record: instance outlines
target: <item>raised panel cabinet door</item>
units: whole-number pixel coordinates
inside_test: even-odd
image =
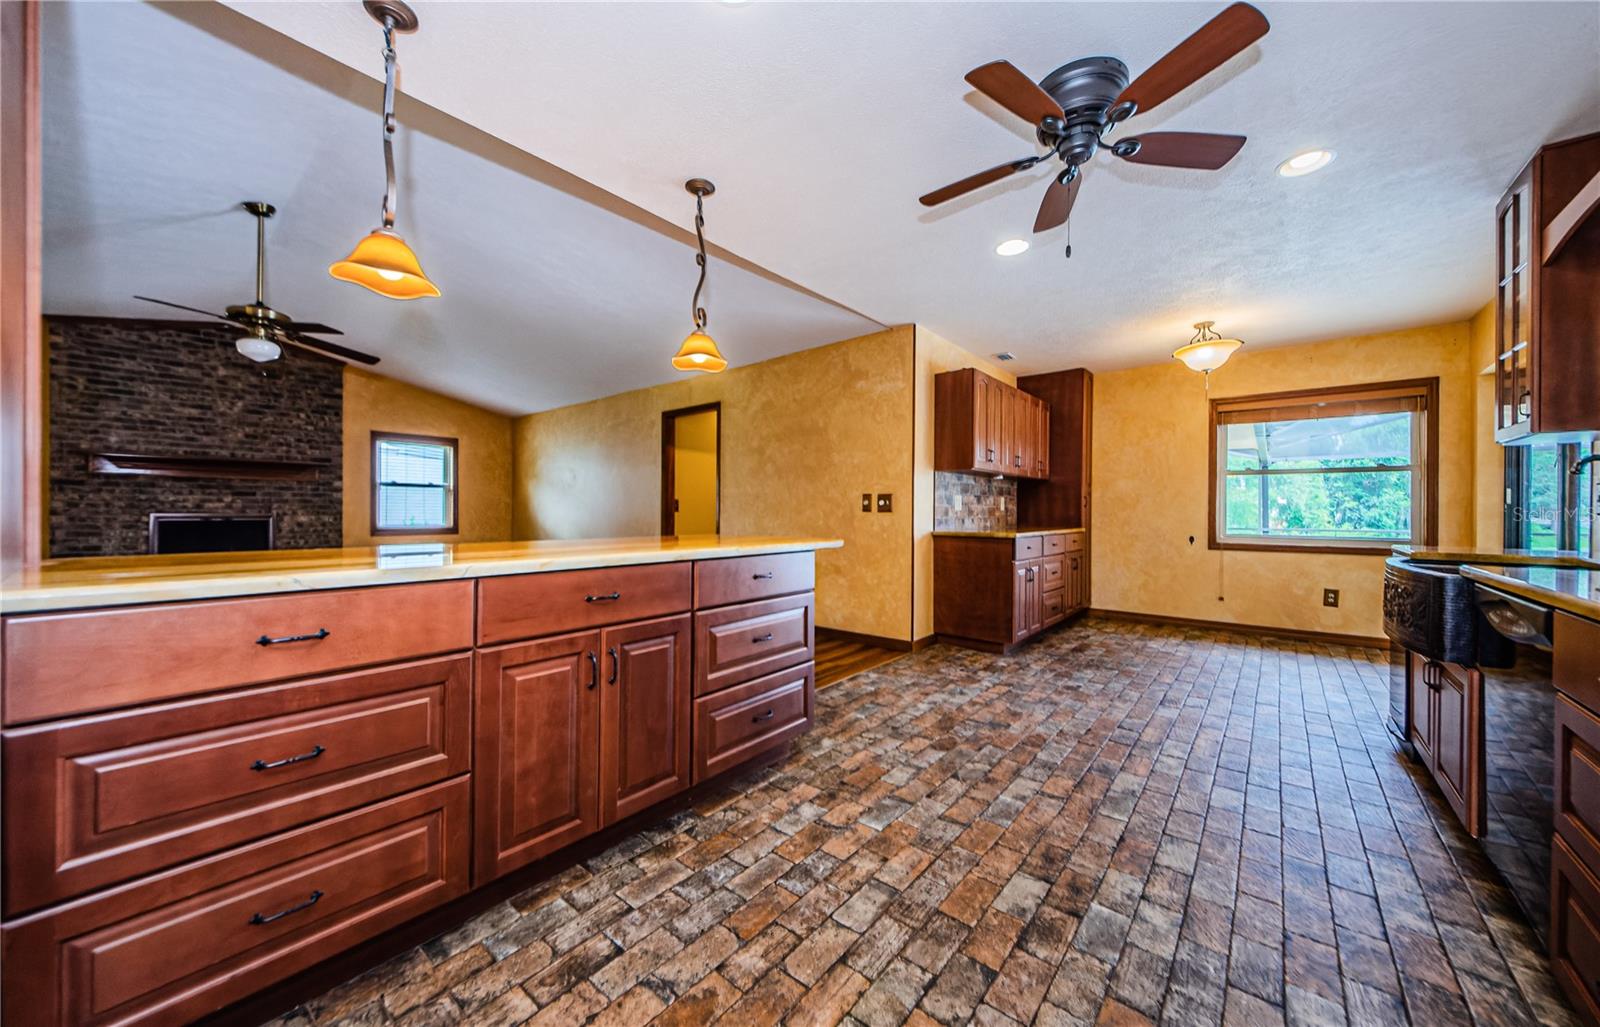
[[[599,792],[600,632],[583,632],[480,652],[476,685],[474,782],[476,805],[475,883],[485,882],[592,833],[599,827]]]
[[[689,755],[691,616],[683,615],[607,629],[602,636],[605,675],[601,690],[600,824],[610,825],[688,787],[690,778]]]
[[[1036,399],[1036,476],[1042,479],[1048,478],[1050,473],[1050,409],[1048,403],[1042,399]]]
[[[1558,836],[1552,840],[1551,903],[1548,948],[1552,974],[1569,1000],[1587,1023],[1600,1022],[1600,883],[1589,866]]]
[[[980,373],[974,373],[984,391],[983,410],[983,444],[984,462],[978,465],[985,469],[998,472],[1004,470],[1004,431],[1005,417],[1003,387],[999,382]]]
[[[1067,555],[1066,580],[1066,605],[1068,612],[1085,608],[1088,604],[1084,558],[1081,552]]]
[[[1555,702],[1555,775],[1554,816],[1556,832],[1586,865],[1600,868],[1600,719],[1564,695],[1558,695]]]
[[[1013,569],[1012,643],[1020,642],[1029,635],[1029,595],[1032,571],[1029,561],[1014,561]]]
[[[1434,774],[1446,799],[1471,835],[1479,836],[1483,829],[1483,793],[1481,745],[1481,679],[1479,673],[1453,664],[1432,663],[1434,670],[1434,692],[1437,698],[1437,727]]]
[[[1407,652],[1408,674],[1411,692],[1410,733],[1411,740],[1418,749],[1425,766],[1433,768],[1436,745],[1436,721],[1437,703],[1432,684],[1433,671],[1431,663],[1416,653]]]

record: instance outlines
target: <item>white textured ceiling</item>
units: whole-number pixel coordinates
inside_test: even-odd
[[[1040,169],[928,213],[915,202],[924,191],[1036,149],[1028,129],[964,86],[964,72],[1003,56],[1036,78],[1079,55],[1118,55],[1137,74],[1224,5],[1212,3],[756,3],[566,4],[416,3],[423,29],[399,44],[407,92],[682,226],[690,221],[681,180],[702,173],[719,184],[710,220],[716,239],[740,255],[883,322],[916,321],[977,352],[1016,351],[1020,372],[1083,364],[1099,369],[1163,359],[1201,317],[1260,346],[1464,317],[1491,297],[1492,203],[1538,144],[1600,127],[1600,3],[1261,3],[1273,29],[1260,43],[1129,128],[1239,132],[1251,139],[1237,159],[1219,174],[1135,166],[1100,156],[1088,170],[1072,224],[1073,259],[1062,259],[1063,230],[1044,234],[1022,258],[996,258],[995,243],[1028,233],[1047,175]],[[357,3],[241,3],[237,9],[368,74],[377,74],[375,29]],[[1340,156],[1328,170],[1293,181],[1275,176],[1277,162],[1307,147],[1333,147]],[[448,213],[427,211],[430,231]]]
[[[247,198],[273,202],[280,212],[268,225],[268,301],[297,319],[322,321],[346,332],[340,341],[382,357],[381,372],[513,414],[545,409],[682,377],[667,361],[691,326],[690,297],[696,276],[691,235],[453,119],[409,101],[401,105],[399,227],[443,291],[443,298],[396,303],[329,277],[325,269],[377,223],[382,186],[378,83],[218,5],[44,4],[44,306],[47,313],[165,318],[190,316],[132,300],[136,292],[210,310],[248,301],[253,291],[254,221],[236,205]],[[731,361],[747,363],[875,330],[881,326],[740,261],[733,265],[714,254],[706,297],[713,332]],[[676,168],[657,169],[688,205]],[[362,54],[376,58],[375,33],[363,39]]]

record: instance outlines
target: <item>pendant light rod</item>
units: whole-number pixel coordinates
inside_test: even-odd
[[[703,330],[708,322],[706,311],[700,305],[700,296],[706,281],[707,273],[707,259],[704,235],[703,199],[715,192],[715,185],[708,180],[696,178],[685,183],[685,189],[696,196],[696,209],[695,224],[698,250],[696,259],[699,270],[699,277],[692,301],[692,318],[697,330]]]
[[[275,214],[275,206],[261,201],[246,201],[240,205],[257,219],[257,254],[255,284],[255,307],[265,308],[264,293],[265,244],[264,233],[264,221]]]
[[[383,148],[385,164],[386,188],[382,204],[382,227],[393,229],[397,196],[393,142],[396,131],[396,123],[394,113],[394,100],[397,57],[393,43],[394,23],[392,18],[386,16],[383,20],[384,39],[385,85],[383,99]]]

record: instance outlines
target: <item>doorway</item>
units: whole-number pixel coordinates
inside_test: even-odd
[[[662,534],[666,536],[720,534],[720,402],[663,412],[662,440]]]

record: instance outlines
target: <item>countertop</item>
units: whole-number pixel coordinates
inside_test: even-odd
[[[1491,549],[1479,550],[1460,548],[1415,546],[1403,544],[1392,546],[1393,553],[1419,562],[1560,567],[1583,569],[1600,569],[1600,564],[1572,551],[1553,552],[1510,549]]]
[[[416,543],[353,548],[159,556],[132,556],[51,560],[0,583],[0,613],[7,614],[393,584],[745,556],[839,548],[842,540],[783,536],[681,536],[450,544]]]
[[[1600,621],[1600,565],[1588,564],[1580,567],[1549,566],[1464,565],[1461,569],[1462,576],[1496,589],[1592,620]]]
[[[1068,533],[1080,533],[1085,530],[1081,528],[1046,528],[1038,529],[1000,531],[976,531],[936,530],[931,534],[936,537],[1012,539],[1023,537]]]

